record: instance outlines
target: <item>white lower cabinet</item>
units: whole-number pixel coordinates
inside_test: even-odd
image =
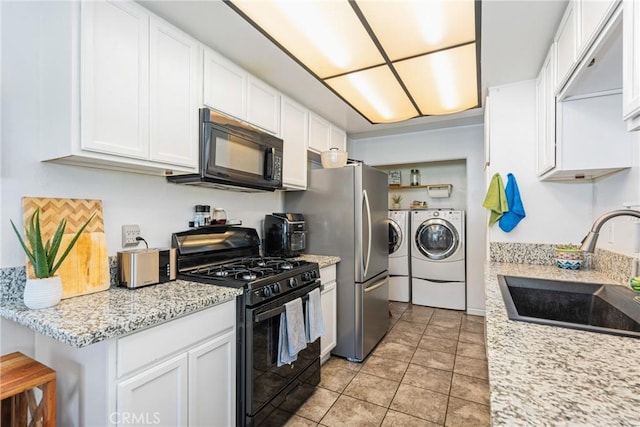
[[[187,383],[188,360],[187,355],[183,354],[158,364],[117,384],[117,410],[118,416],[114,417],[118,425],[145,424],[174,425],[188,425],[187,403],[188,403]]]
[[[79,426],[88,425],[114,426],[125,425],[200,426],[235,426],[236,392],[236,363],[235,300],[226,302],[117,339],[111,339],[81,348],[75,348],[40,334],[35,337],[35,358],[57,371],[57,420],[59,425]]]
[[[188,352],[188,377],[189,426],[231,426],[235,424],[236,395],[236,372],[235,331],[232,330],[223,335],[201,345]]]
[[[331,350],[337,345],[337,297],[336,266],[332,265],[320,269],[320,275],[322,286],[321,296],[322,312],[324,324],[324,333],[321,339],[321,363],[325,362],[329,359]]]

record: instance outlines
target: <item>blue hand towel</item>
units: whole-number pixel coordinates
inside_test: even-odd
[[[281,314],[280,323],[278,345],[278,355],[277,366],[279,367],[296,361],[298,352],[306,347],[305,330],[302,301],[300,297],[285,304],[285,311]]]
[[[499,221],[499,226],[503,231],[508,232],[514,229],[517,225],[526,215],[521,198],[516,180],[513,174],[509,173],[507,176],[508,181],[505,190],[509,210],[503,214]]]
[[[306,331],[306,341],[310,344],[324,334],[324,327],[322,314],[321,297],[320,289],[317,288],[308,293],[308,302],[306,308],[307,313]]]

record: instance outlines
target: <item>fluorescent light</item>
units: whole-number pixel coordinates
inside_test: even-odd
[[[375,123],[390,123],[404,120],[420,115],[414,107],[390,69],[386,65],[325,80],[330,87],[343,96],[346,100],[371,121]]]
[[[372,123],[387,123],[405,120],[418,116],[447,114],[461,111],[478,106],[478,83],[476,49],[476,0],[241,0],[231,2],[232,6],[273,39],[287,53],[298,61]]]
[[[476,65],[476,44],[469,44],[454,49],[450,49],[395,63],[395,68],[424,115],[436,115],[447,114],[462,111],[478,105],[477,90]]]
[[[357,3],[388,56],[393,61],[410,57],[473,41],[475,40],[475,7],[474,0],[404,0],[400,1],[361,1]]]
[[[384,63],[384,59],[347,1],[284,0],[268,1],[243,0],[232,2],[238,8],[289,52],[320,78],[324,78]]]

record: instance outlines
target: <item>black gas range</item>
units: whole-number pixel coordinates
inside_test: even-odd
[[[320,338],[298,353],[298,359],[290,365],[278,367],[277,360],[280,319],[286,303],[300,297],[306,309],[308,293],[320,287],[318,264],[300,260],[260,256],[260,240],[256,229],[241,227],[212,226],[172,234],[172,244],[177,250],[178,278],[193,281],[243,289],[243,293],[237,300],[237,425],[243,426],[264,425],[281,425],[312,394],[320,380]]]

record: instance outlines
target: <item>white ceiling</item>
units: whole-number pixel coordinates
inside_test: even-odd
[[[480,108],[446,116],[421,117],[398,123],[372,125],[267,39],[220,0],[160,0],[138,2],[228,58],[248,71],[335,124],[345,129],[351,138],[388,134],[482,123],[484,111]],[[483,0],[482,5],[481,53],[481,83],[483,100],[487,87],[536,78],[568,0]]]

